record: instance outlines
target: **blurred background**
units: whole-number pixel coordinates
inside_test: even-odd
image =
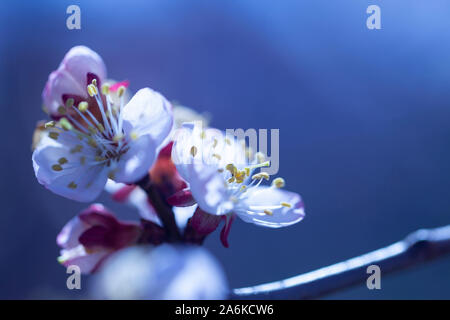
[[[133,92],[148,85],[168,98],[212,115],[212,126],[220,128],[280,128],[280,173],[287,181],[286,188],[301,193],[305,201],[307,216],[303,222],[285,229],[269,230],[236,220],[230,235],[230,249],[222,248],[217,231],[207,239],[206,246],[223,265],[232,287],[246,286],[280,279],[328,265],[392,243],[419,228],[450,224],[450,21],[450,2],[443,0],[352,1],[346,0],[272,1],[268,0],[186,1],[175,0],[125,1],[62,1],[0,1],[0,102],[2,117],[1,133],[0,226],[0,299],[54,298],[73,299],[86,297],[89,277],[82,278],[82,291],[67,290],[65,268],[57,264],[58,249],[54,240],[62,225],[88,205],[70,201],[46,191],[35,179],[31,161],[31,137],[37,120],[43,119],[41,93],[48,76],[72,46],[82,44],[98,52],[107,64],[109,78],[130,80]],[[382,278],[382,290],[368,290],[364,284],[326,297],[341,299],[450,299],[450,257],[429,264]],[[65,9],[73,3],[81,7],[81,30],[67,30]],[[381,30],[368,30],[366,8],[373,3],[381,7]],[[99,199],[115,210],[120,217],[138,217],[131,209],[111,203],[106,194]]]

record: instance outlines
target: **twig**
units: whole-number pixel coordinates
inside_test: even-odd
[[[181,235],[176,222],[173,211],[163,199],[153,183],[151,181],[149,174],[135,184],[140,187],[145,191],[150,201],[158,215],[168,236],[168,240],[171,242],[177,242],[181,241]]]
[[[366,272],[367,267],[371,265],[379,265],[382,275],[405,269],[440,257],[450,252],[450,225],[434,229],[422,229],[414,232],[402,240],[388,246],[357,257],[310,272],[282,280],[250,287],[234,289],[231,294],[230,299],[313,299],[338,290],[346,288],[352,285],[364,283],[369,276]]]

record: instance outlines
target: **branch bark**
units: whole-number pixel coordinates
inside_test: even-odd
[[[369,275],[366,272],[367,267],[374,264],[380,267],[382,275],[409,268],[440,257],[450,253],[450,225],[434,229],[421,229],[412,233],[402,240],[388,246],[348,260],[341,262],[310,272],[282,280],[250,287],[234,289],[230,295],[230,299],[312,299],[321,297],[332,292],[346,288],[356,284],[364,283]]]

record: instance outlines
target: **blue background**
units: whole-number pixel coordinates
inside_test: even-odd
[[[0,298],[77,298],[87,296],[86,284],[80,292],[66,290],[66,270],[55,261],[59,252],[54,239],[64,223],[86,206],[54,195],[36,183],[31,163],[31,137],[36,121],[45,117],[41,110],[41,93],[49,73],[56,68],[67,50],[75,45],[84,44],[98,52],[106,62],[109,76],[115,79],[130,79],[132,91],[147,85],[195,109],[212,114],[212,125],[219,128],[280,128],[280,175],[287,180],[287,188],[301,193],[305,201],[307,216],[303,222],[285,229],[269,230],[236,220],[230,235],[231,249],[221,248],[216,231],[205,244],[223,264],[233,288],[279,279],[315,269],[389,244],[422,227],[434,227],[450,223],[450,38],[449,2],[442,0],[353,1],[349,0],[271,1],[255,0],[199,1],[154,0],[148,1],[75,1],[0,1],[0,103],[1,107],[0,236]],[[328,297],[335,298],[389,299],[394,298],[450,298],[450,258],[445,258],[425,266],[382,278],[382,289],[369,291],[364,284]],[[382,30],[367,30],[366,9],[371,3],[381,6]],[[81,8],[82,30],[66,29],[66,7],[77,3]],[[128,209],[111,203],[121,217],[133,216]],[[98,200],[110,203],[106,194]]]

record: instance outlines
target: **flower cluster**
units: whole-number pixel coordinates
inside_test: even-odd
[[[50,74],[42,96],[45,110],[50,118],[44,125],[41,121],[36,130],[32,160],[36,177],[40,184],[56,194],[76,201],[93,202],[104,189],[111,193],[114,200],[129,204],[137,209],[140,215],[140,222],[125,222],[118,219],[101,204],[94,204],[67,223],[56,239],[62,250],[58,260],[66,266],[76,264],[85,273],[92,273],[103,268],[112,255],[117,256],[128,247],[150,245],[154,250],[164,243],[176,243],[176,249],[165,249],[159,253],[145,255],[145,259],[164,259],[163,256],[176,257],[174,261],[193,261],[192,255],[209,262],[210,257],[189,247],[200,243],[224,221],[220,237],[224,246],[229,247],[228,235],[236,215],[246,222],[266,227],[277,228],[292,225],[304,218],[303,202],[299,194],[283,190],[284,178],[274,178],[269,186],[263,183],[271,178],[264,170],[269,164],[264,155],[247,148],[244,142],[224,135],[219,130],[206,127],[206,119],[188,108],[171,104],[163,95],[149,88],[140,89],[130,98],[127,80],[118,82],[108,79],[105,64],[100,56],[87,47],[77,45],[68,52],[56,71]],[[208,262],[216,279],[221,277],[215,263]],[[174,271],[173,279],[181,273],[181,268],[170,268]],[[197,297],[203,288],[192,287]],[[153,283],[159,283],[162,278],[153,276]],[[140,290],[139,297],[150,298],[156,295],[142,295]],[[158,271],[157,261],[152,261],[153,268]],[[149,291],[162,293],[155,286]],[[182,284],[173,282],[176,289]],[[206,280],[209,275],[201,274]]]

